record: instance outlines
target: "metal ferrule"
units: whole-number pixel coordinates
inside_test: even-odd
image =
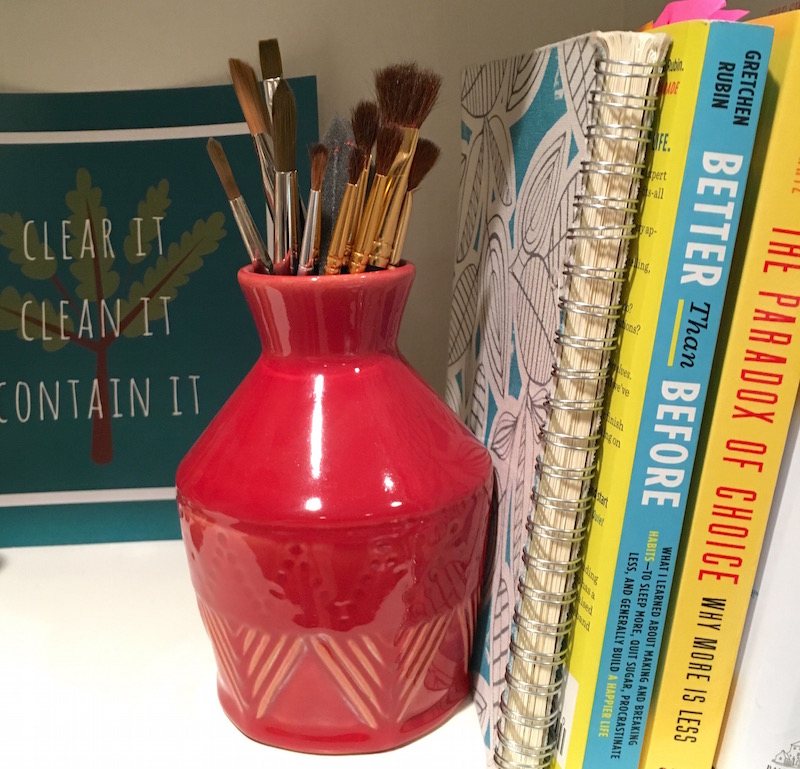
[[[293,274],[296,270],[298,262],[298,224],[299,198],[296,175],[296,171],[278,171],[275,176],[275,218],[274,251],[273,255],[275,272],[279,274]]]
[[[321,232],[321,221],[320,190],[311,190],[309,197],[308,215],[306,221],[306,225],[303,231],[303,236],[299,254],[298,275],[309,275],[314,273],[319,260],[319,255]]]
[[[263,85],[266,105],[269,113],[271,116],[275,91],[281,78],[277,77],[273,78],[267,78],[263,80]]]
[[[258,231],[243,197],[240,196],[230,201],[232,212],[241,234],[247,252],[255,271],[272,273],[273,265],[260,234]]]

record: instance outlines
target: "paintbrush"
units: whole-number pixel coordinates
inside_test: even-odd
[[[254,271],[261,273],[272,273],[273,265],[243,197],[240,193],[222,145],[216,139],[210,138],[207,144],[207,150],[230,204],[233,215],[238,227]]]
[[[401,127],[403,134],[401,147],[389,173],[388,195],[381,223],[370,251],[370,264],[377,267],[386,267],[391,257],[401,209],[405,198],[410,167],[418,139],[420,126],[429,114],[436,102],[441,84],[441,77],[430,70],[421,70],[413,63],[391,65],[378,71],[375,78],[375,88],[382,119]]]
[[[379,126],[379,111],[377,103],[372,101],[362,100],[353,109],[351,113],[351,124],[356,145],[364,155],[364,162],[356,186],[355,199],[351,207],[349,218],[350,222],[347,236],[343,262],[345,266],[349,263],[367,195],[369,174],[372,163],[372,150],[377,138]]]
[[[416,149],[410,166],[408,179],[407,190],[400,214],[391,258],[388,266],[389,270],[395,267],[400,263],[413,205],[413,194],[438,160],[440,153],[440,147],[428,139],[419,138]]]
[[[273,135],[275,150],[275,209],[274,260],[275,272],[281,274],[293,274],[296,270],[298,262],[299,200],[296,166],[296,143],[297,117],[295,97],[285,79],[281,79],[275,91],[273,103]]]
[[[354,212],[354,206],[356,201],[357,185],[364,164],[363,151],[358,147],[353,147],[349,157],[348,180],[345,187],[328,250],[324,274],[329,275],[339,274],[345,266],[345,257],[348,233],[351,229],[351,223]]]
[[[324,177],[329,151],[326,145],[318,143],[312,146],[309,151],[311,164],[311,182],[307,210],[307,216],[299,256],[298,275],[311,275],[317,272],[319,265],[321,218],[320,198],[322,182]]]
[[[320,253],[328,254],[334,227],[337,220],[348,178],[348,170],[350,154],[355,145],[350,123],[337,113],[333,117],[323,138],[323,142],[329,147],[329,156],[321,192],[322,226]]]
[[[260,66],[266,103],[268,111],[272,113],[274,95],[278,82],[283,76],[283,70],[280,50],[277,38],[273,38],[259,41],[259,52]]]
[[[390,183],[389,176],[404,139],[404,131],[394,124],[384,124],[379,127],[376,145],[375,174],[361,218],[350,261],[350,272],[363,272],[368,264],[370,251],[383,221],[385,210],[384,206]]]
[[[267,241],[271,244],[275,218],[275,163],[271,121],[255,72],[251,66],[242,60],[231,58],[228,63],[235,92],[253,140],[260,167],[267,208]]]

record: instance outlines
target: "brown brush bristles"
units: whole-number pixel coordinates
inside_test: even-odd
[[[296,170],[296,142],[297,120],[296,103],[294,95],[286,80],[282,78],[277,85],[273,100],[273,134],[275,150],[275,170],[284,172]]]
[[[438,160],[440,153],[440,147],[429,139],[419,138],[414,155],[410,167],[408,181],[408,190],[416,190]]]
[[[224,150],[221,144],[215,138],[210,138],[207,143],[207,150],[227,197],[229,201],[240,197],[240,193]]]
[[[357,146],[352,148],[348,163],[348,183],[354,185],[358,182],[362,170],[366,162],[367,156],[364,150]]]
[[[269,115],[266,109],[263,92],[259,86],[255,71],[249,64],[239,59],[231,58],[229,62],[229,68],[235,92],[251,135],[262,133],[271,134],[271,123]]]
[[[275,38],[259,41],[259,56],[262,79],[270,79],[282,77],[283,73],[281,55],[278,40]]]
[[[434,106],[441,86],[441,77],[430,70],[420,70],[415,63],[403,63],[385,67],[375,73],[375,88],[382,119],[403,126],[419,128]]]
[[[386,175],[389,171],[399,151],[403,141],[404,135],[403,131],[399,126],[389,123],[380,126],[378,133],[376,144],[376,155],[375,170],[377,174]]]
[[[369,154],[376,140],[379,126],[379,111],[377,103],[373,101],[362,100],[352,109],[351,122],[356,145]]]
[[[320,191],[324,177],[329,153],[328,147],[322,143],[316,143],[310,147],[309,152],[311,163],[311,190]]]

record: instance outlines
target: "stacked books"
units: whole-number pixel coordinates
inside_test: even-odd
[[[463,178],[447,391],[449,401],[491,450],[497,469],[497,534],[475,655],[476,701],[491,763],[497,766],[711,769],[800,374],[792,333],[800,305],[800,141],[793,126],[797,99],[796,11],[747,23],[699,20],[657,27],[670,51],[659,83],[659,54],[649,59],[635,33],[627,33],[629,71],[612,70],[606,36],[582,36],[520,57],[467,69],[462,94]],[[609,72],[634,83],[650,65],[649,84],[637,93],[639,117],[597,119],[601,107],[633,105],[608,78]],[[626,178],[625,186],[597,192],[593,174]],[[604,206],[615,209],[616,220],[586,218]]]

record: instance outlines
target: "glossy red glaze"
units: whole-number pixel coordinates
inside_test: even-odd
[[[363,753],[393,748],[429,732],[452,714],[469,690],[468,663],[480,588],[490,503],[492,469],[489,454],[397,351],[397,334],[415,270],[408,264],[395,270],[347,276],[302,278],[252,274],[250,267],[240,271],[239,280],[259,331],[263,354],[181,463],[177,475],[179,513],[194,589],[217,658],[219,699],[231,720],[252,739],[281,747],[316,753]]]

